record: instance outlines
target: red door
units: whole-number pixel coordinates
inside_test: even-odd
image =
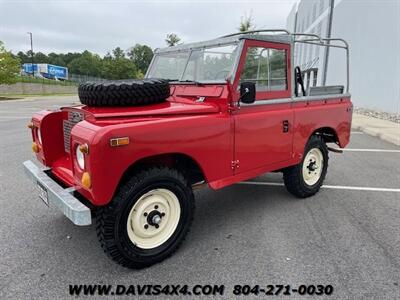
[[[290,45],[248,40],[245,43],[239,65],[238,72],[239,77],[236,81],[236,86],[245,81],[251,81],[256,83],[256,100],[254,104],[246,104],[240,103],[240,109],[234,111],[233,115],[235,126],[235,155],[234,159],[237,165],[235,170],[236,174],[268,166],[290,159],[292,154],[293,120],[294,113],[291,107],[290,72]]]

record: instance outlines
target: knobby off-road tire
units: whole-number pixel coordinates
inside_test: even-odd
[[[124,80],[100,82],[90,82],[79,85],[78,92],[81,103],[90,106],[134,106],[158,103],[163,101],[170,96],[170,87],[168,81],[160,79],[146,79],[142,80]]]
[[[285,185],[288,191],[299,198],[304,198],[309,197],[317,193],[322,185],[327,172],[329,156],[327,147],[321,136],[313,135],[309,140],[305,148],[303,159],[300,164],[287,168],[283,172],[283,177]]]
[[[97,236],[104,251],[111,259],[123,266],[130,268],[142,268],[158,262],[170,256],[179,246],[189,230],[194,215],[194,197],[191,187],[185,178],[177,170],[165,167],[154,167],[139,172],[121,185],[113,200],[107,206],[100,208],[96,215],[96,224]]]

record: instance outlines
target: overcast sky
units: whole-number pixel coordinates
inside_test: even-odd
[[[166,34],[174,32],[185,42],[192,42],[215,38],[219,36],[237,31],[241,17],[246,14],[252,16],[257,28],[285,28],[286,18],[296,0],[232,1],[215,0],[211,1],[188,0],[170,1],[99,0],[95,1],[61,0],[56,1],[38,0],[0,0],[0,39],[4,42],[7,49],[15,53],[19,51],[26,51],[30,49],[28,31],[33,32],[34,44],[34,51],[51,52],[70,52],[88,50],[103,55],[108,51],[118,46],[125,50],[137,43],[149,45],[153,48],[164,47]]]

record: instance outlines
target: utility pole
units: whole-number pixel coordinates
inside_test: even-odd
[[[34,76],[34,58],[33,47],[33,43],[32,32],[27,32],[30,36],[31,52],[31,57],[32,73],[33,78]]]

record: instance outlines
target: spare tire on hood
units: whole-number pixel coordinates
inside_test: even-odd
[[[134,106],[158,103],[163,101],[170,96],[170,88],[168,80],[158,79],[145,79],[143,80],[121,80],[97,82],[89,82],[79,85],[78,92],[81,103],[90,106]]]

